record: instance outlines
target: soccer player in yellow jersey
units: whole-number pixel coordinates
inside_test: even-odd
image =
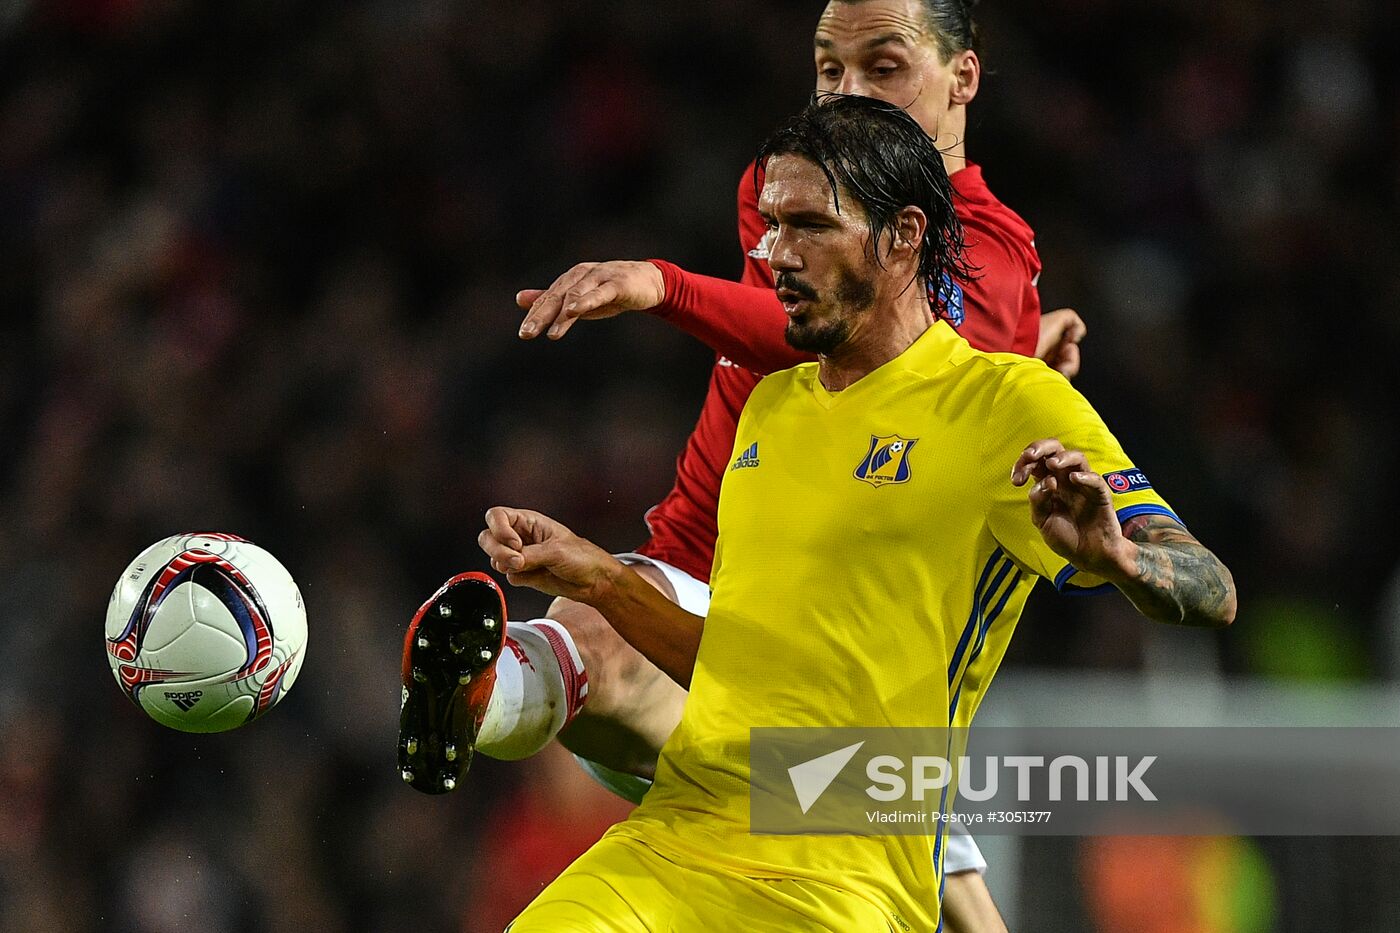
[[[770,258],[792,345],[819,354],[819,361],[765,378],[747,402],[721,493],[711,609],[704,619],[686,613],[616,559],[539,512],[491,509],[480,544],[511,582],[592,604],[637,649],[691,691],[681,723],[662,750],[655,785],[638,807],[543,892],[512,925],[511,931],[938,930],[942,836],[755,835],[749,832],[748,744],[751,727],[967,727],[1005,651],[1028,593],[1042,577],[1058,586],[1113,584],[1151,619],[1212,627],[1232,622],[1236,599],[1229,571],[1188,533],[1078,391],[1038,360],[976,351],[929,313],[924,284],[960,262],[960,238],[946,175],[927,135],[899,108],[867,98],[832,96],[817,101],[769,140],[760,206],[773,234]]]

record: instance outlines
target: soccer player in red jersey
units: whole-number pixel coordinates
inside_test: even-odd
[[[499,628],[456,643],[487,658],[471,687],[457,694],[455,682],[439,688],[433,648],[414,648],[438,612],[474,597],[494,621],[498,599],[484,580],[457,578],[424,604],[405,641],[405,708],[399,755],[407,780],[420,789],[440,792],[453,786],[474,746],[492,757],[515,759],[532,754],[557,735],[605,785],[634,798],[645,790],[658,750],[680,719],[685,692],[622,640],[595,610],[574,601],[558,600],[545,619],[511,624],[503,645]],[[977,92],[981,69],[969,4],[960,0],[832,0],[823,13],[814,37],[818,91],[862,94],[901,104],[936,141],[958,197],[956,208],[976,276],[963,281],[945,280],[931,303],[974,347],[1039,355],[1069,375],[1076,370],[1083,325],[1071,311],[1041,317],[1036,285],[1040,264],[1030,227],[990,193],[979,169],[965,155],[966,108]],[[520,335],[562,337],[579,318],[603,318],[628,310],[648,310],[705,341],[720,354],[696,428],[678,461],[676,485],[646,517],[650,536],[628,560],[647,580],[690,611],[705,615],[721,478],[730,469],[738,414],[761,375],[814,358],[791,348],[783,338],[789,317],[768,265],[766,226],[756,210],[762,170],[752,164],[739,183],[739,234],[747,259],[740,284],[692,274],[666,262],[586,264],[574,267],[547,290],[524,290],[517,299],[529,310]],[[975,870],[985,865],[967,838],[950,844],[947,867],[950,930],[996,929],[1001,926]]]

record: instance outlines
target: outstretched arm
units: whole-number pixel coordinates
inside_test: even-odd
[[[1013,468],[1011,481],[1018,486],[1036,480],[1029,494],[1032,520],[1051,549],[1078,568],[1115,584],[1146,617],[1165,623],[1209,627],[1228,626],[1236,617],[1237,599],[1233,579],[1228,569],[1181,525],[1164,515],[1140,516],[1121,527],[1114,510],[1110,491],[1102,476],[1092,471],[1082,451],[1067,450],[1057,439],[1045,439],[1026,447]]]
[[[705,619],[679,607],[637,573],[600,548],[545,515],[529,510],[495,507],[486,512],[487,527],[477,539],[496,571],[505,573],[511,585],[531,587],[552,596],[562,596],[594,607],[630,645],[683,687],[689,687]]]
[[[515,296],[518,306],[526,312],[518,336],[529,341],[543,334],[556,341],[566,335],[576,321],[608,318],[627,311],[645,311],[672,324],[738,365],[763,375],[813,360],[812,356],[792,348],[784,337],[788,318],[774,289],[725,280],[687,271],[665,260],[578,263],[545,289],[524,289]],[[1080,342],[1088,331],[1082,319],[1073,309],[1061,309],[1042,315],[1037,357],[1072,379],[1080,369]],[[974,340],[974,344],[990,351],[1010,348]]]
[[[737,364],[764,375],[814,359],[788,346],[784,337],[787,318],[774,289],[748,285],[688,272],[669,262],[654,260],[646,262],[622,261],[577,264],[562,275],[547,289],[524,289],[516,295],[517,304],[527,313],[518,333],[525,340],[544,334],[551,339],[563,338],[577,320],[603,319],[628,311],[647,311],[669,322]]]

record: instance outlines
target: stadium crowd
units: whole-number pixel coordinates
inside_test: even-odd
[[[586,258],[665,256],[698,271],[735,276],[734,183],[765,131],[804,102],[811,84],[808,37],[821,4],[785,0],[690,3],[194,2],[190,0],[33,0],[0,7],[0,658],[0,931],[495,930],[626,808],[588,783],[560,750],[513,766],[482,759],[457,794],[433,800],[404,789],[394,767],[400,639],[416,604],[453,571],[486,568],[474,541],[487,505],[529,504],[621,551],[641,540],[643,510],[661,497],[704,391],[708,351],[641,314],[578,329],[561,345],[520,344],[512,295]],[[1400,596],[1386,597],[1398,550],[1378,530],[1397,507],[1396,397],[1400,397],[1400,63],[1383,53],[1400,17],[1390,4],[1156,0],[988,0],[981,6],[990,72],[972,109],[973,160],[1038,233],[1044,307],[1075,306],[1090,325],[1080,386],[1193,528],[1236,572],[1240,620],[1191,661],[1240,677],[1349,682],[1400,677]],[[98,635],[109,590],[127,561],[154,539],[193,529],[238,532],[278,554],[304,591],[311,630],[307,664],[286,702],[254,727],[215,737],[175,734],[146,721],[112,684]],[[1313,886],[1307,848],[1267,839],[1258,858],[1274,907],[1197,931],[1400,928],[1400,900],[1375,877],[1400,869],[1400,845],[1380,839],[1332,849],[1337,879]],[[1037,593],[1008,666],[1139,670],[1164,661],[1147,628],[1117,599],[1068,600]],[[1056,838],[1030,843],[1038,864],[1069,866],[1021,891],[1035,929],[1126,929],[1116,917],[1152,910],[1106,885],[1093,846]],[[541,613],[541,598],[517,591],[513,616]]]

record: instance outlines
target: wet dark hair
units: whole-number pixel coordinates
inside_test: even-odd
[[[981,56],[981,34],[973,18],[972,10],[979,0],[922,0],[930,27],[937,36],[943,61],[947,61],[952,55],[969,49]]]
[[[907,206],[919,207],[928,219],[920,249],[918,277],[937,288],[947,273],[965,280],[973,276],[964,254],[963,229],[954,211],[954,194],[940,154],[922,127],[899,106],[868,97],[818,92],[806,108],[782,125],[762,146],[757,159],[764,167],[772,156],[797,155],[819,166],[830,184],[838,213],[843,192],[859,205],[867,218],[876,262],[881,264],[878,246],[883,235],[891,229],[899,212]]]
[[[979,0],[920,0],[925,13],[926,25],[937,40],[941,58],[946,63],[953,55],[970,49],[981,56],[981,38],[979,29],[973,18],[972,12]],[[840,2],[855,4],[864,0],[836,0]]]

